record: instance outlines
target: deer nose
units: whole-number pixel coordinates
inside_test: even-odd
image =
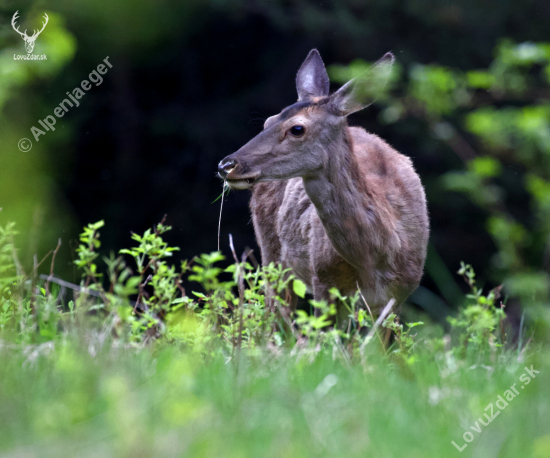
[[[221,178],[225,178],[235,167],[237,163],[234,159],[228,159],[226,158],[221,161],[218,166],[218,172]]]

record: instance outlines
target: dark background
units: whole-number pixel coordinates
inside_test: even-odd
[[[29,136],[29,128],[43,118],[107,56],[113,65],[100,86],[92,88],[75,108],[32,148],[38,164],[33,170],[48,182],[34,194],[51,196],[15,213],[16,203],[34,199],[23,199],[24,187],[3,188],[1,220],[21,219],[22,257],[28,266],[34,249],[39,259],[63,237],[57,273],[75,280],[71,264],[71,240],[76,240],[81,226],[104,218],[106,225],[102,231],[103,253],[130,245],[130,231],[139,233],[159,222],[165,213],[173,230],[166,238],[181,249],[178,257],[185,258],[216,250],[219,202],[212,203],[221,193],[221,182],[216,176],[217,163],[261,131],[264,120],[297,100],[294,75],[310,49],[318,48],[326,64],[348,64],[358,57],[371,63],[390,50],[405,70],[415,64],[436,64],[463,71],[488,67],[495,57],[495,48],[505,38],[516,42],[549,40],[550,3],[546,1],[479,0],[289,1],[222,1],[97,2],[87,1],[0,2],[0,46],[24,54],[23,41],[10,27],[13,12],[19,9],[22,23],[38,24],[44,11],[50,12],[50,22],[36,44],[59,50],[45,37],[59,29],[73,39],[74,51],[67,51],[62,64],[45,74],[37,73],[4,86],[9,92],[3,101],[4,130],[1,153],[6,161],[20,154],[15,147],[18,137]],[[431,218],[431,270],[436,272],[439,258],[450,277],[446,295],[428,271],[422,285],[448,301],[463,284],[455,274],[461,260],[472,264],[486,285],[496,285],[500,279],[491,272],[490,258],[499,250],[486,228],[487,212],[462,193],[444,192],[438,184],[440,175],[465,166],[448,145],[434,136],[424,120],[412,116],[394,124],[379,123],[381,106],[374,105],[349,120],[381,136],[402,153],[410,156],[426,187]],[[248,246],[256,248],[248,207],[249,191],[231,192],[224,202],[221,231],[222,251],[229,257],[228,234],[232,233],[238,253]],[[528,194],[514,183],[515,170],[513,164],[507,182],[509,210],[520,220],[528,222],[534,213],[525,204]],[[534,269],[542,269],[542,251],[531,260]],[[12,170],[22,170],[18,183],[29,179],[25,167],[18,165]]]

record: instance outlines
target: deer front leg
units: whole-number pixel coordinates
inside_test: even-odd
[[[277,294],[273,286],[266,281],[265,286],[265,293],[266,307],[273,313],[280,313],[286,321],[289,321],[296,309],[298,301],[298,296],[294,293],[291,282],[279,295],[280,300],[277,299]],[[283,281],[286,281],[291,274],[290,271],[284,275]]]
[[[329,304],[330,296],[329,289],[326,284],[323,284],[316,275],[312,278],[312,282],[313,296],[315,301],[325,301]],[[319,317],[322,315],[322,311],[318,308],[315,308],[314,313],[315,317]]]
[[[334,303],[336,307],[336,315],[329,318],[333,326],[337,325],[340,328],[347,325],[350,319],[349,312],[345,303],[335,298]],[[318,277],[313,278],[313,293],[315,301],[326,301],[328,305],[331,301],[331,296],[329,290],[330,288],[323,283],[319,281]],[[314,313],[315,317],[319,317],[323,314],[319,308],[315,308]]]
[[[314,300],[319,301],[325,300],[328,302],[330,298],[329,289],[326,285],[322,283],[315,274],[312,279],[312,284],[313,294]]]

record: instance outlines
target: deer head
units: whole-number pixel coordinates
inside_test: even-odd
[[[20,32],[19,27],[16,27],[16,21],[18,18],[18,12],[17,10],[12,19],[11,24],[14,30],[19,33],[24,40],[27,53],[32,53],[37,38],[44,29],[48,22],[49,18],[45,12],[44,16],[45,20],[42,27],[39,31],[35,30],[32,36],[30,38],[26,33],[26,29],[25,32]]]
[[[309,54],[297,73],[296,84],[298,95],[298,102],[286,108],[279,114],[268,118],[265,122],[263,131],[236,152],[228,156],[219,163],[218,169],[220,177],[225,179],[230,187],[238,189],[245,189],[260,181],[269,181],[311,176],[324,167],[334,141],[345,139],[347,122],[346,117],[350,114],[366,107],[373,101],[373,92],[379,91],[388,78],[395,57],[389,52],[379,61],[362,78],[354,78],[329,96],[329,79],[324,65],[318,51],[314,49]]]

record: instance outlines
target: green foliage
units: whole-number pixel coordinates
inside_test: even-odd
[[[142,345],[159,339],[204,355],[222,354],[232,357],[244,348],[249,352],[261,352],[266,348],[278,348],[282,351],[302,347],[317,352],[336,350],[346,362],[364,358],[364,347],[377,348],[410,364],[416,361],[416,340],[410,330],[423,322],[408,323],[406,331],[394,312],[385,318],[380,329],[360,292],[348,298],[333,287],[330,302],[309,300],[309,309],[290,310],[293,297],[306,298],[306,285],[292,274],[290,269],[274,264],[262,267],[252,267],[246,256],[223,270],[219,265],[225,258],[220,252],[199,255],[191,263],[183,262],[177,268],[167,262],[177,248],[168,245],[161,236],[171,228],[162,223],[142,235],[132,234],[132,239],[138,245],[118,252],[131,257],[132,266],[121,256],[100,257],[100,230],[105,224],[101,221],[85,227],[81,235],[75,263],[82,273],[81,284],[74,287],[75,298],[66,305],[54,277],[49,276],[38,279],[35,272],[31,278],[15,275],[16,258],[13,243],[13,224],[0,231],[0,252],[2,263],[2,327],[16,342],[43,342],[76,332],[84,324],[92,329],[99,326],[107,336],[132,345]],[[473,290],[470,299],[475,302],[461,311],[458,317],[449,319],[454,333],[459,335],[460,348],[473,347],[482,352],[486,343],[505,342],[502,333],[497,339],[497,326],[504,317],[504,310],[493,306],[500,289],[493,290],[486,297],[475,285],[475,276],[471,267],[462,265],[460,272]],[[188,296],[181,283],[185,275],[198,287]],[[394,332],[394,342],[388,347],[384,329]],[[371,336],[364,337],[370,328]]]
[[[22,445],[40,443],[40,456],[64,456],[57,446],[87,439],[92,454],[104,454],[107,449],[117,455],[132,456],[139,452],[163,457],[194,450],[193,456],[223,455],[225,450],[246,450],[248,455],[279,456],[281,452],[280,434],[288,434],[283,452],[308,457],[310,448],[334,447],[334,456],[360,456],[391,442],[393,450],[423,449],[422,456],[440,456],[440,450],[452,450],[451,441],[460,439],[463,429],[458,417],[477,418],[485,406],[517,380],[523,368],[497,342],[498,323],[503,317],[503,309],[494,306],[498,290],[485,295],[476,287],[474,270],[463,264],[459,272],[471,287],[470,304],[451,323],[453,333],[460,333],[459,346],[449,349],[445,339],[412,334],[422,322],[401,325],[393,312],[384,320],[383,327],[394,332],[394,342],[388,349],[371,343],[365,359],[359,357],[359,346],[365,343],[365,330],[374,328],[374,320],[359,294],[349,299],[333,289],[330,303],[310,301],[317,313],[310,315],[301,309],[290,315],[287,308],[289,290],[305,297],[305,285],[280,266],[254,267],[244,259],[222,270],[218,265],[224,258],[219,252],[203,255],[178,270],[166,263],[175,249],[164,242],[161,235],[170,229],[162,224],[140,236],[131,236],[138,246],[119,251],[131,257],[139,274],[134,275],[121,257],[104,257],[106,275],[99,276],[97,264],[102,222],[86,226],[82,234],[77,264],[84,274],[76,299],[63,306],[59,289],[38,285],[37,293],[31,295],[14,273],[13,224],[1,230],[0,250],[5,282],[2,304],[21,304],[2,316],[0,361],[7,369],[0,374],[0,401],[6,414],[0,420],[0,452]],[[526,400],[536,396],[538,405],[549,402],[538,377],[529,388],[532,397],[514,401],[515,416],[533,414]],[[179,283],[184,272],[203,289],[187,296]],[[371,430],[368,442],[352,431],[382,422],[384,428]],[[430,433],[438,443],[432,450],[418,441],[419,434]],[[536,428],[528,428],[526,440],[544,445]],[[343,323],[338,322],[335,303],[345,304]],[[503,419],[498,427],[518,429],[515,421]],[[194,424],[194,433],[182,443],[179,438]],[[399,409],[399,417],[389,413],[388,404]],[[393,439],[388,442],[385,433],[389,427]],[[131,307],[129,296],[139,299]],[[535,360],[537,371],[545,363]],[[432,421],[414,422],[420,416]],[[487,367],[496,375],[488,378]],[[111,284],[104,290],[102,280]]]
[[[0,137],[3,148],[0,158],[0,168],[3,172],[3,178],[0,182],[0,192],[2,196],[3,222],[16,221],[22,238],[34,238],[32,244],[20,246],[22,259],[31,259],[36,251],[47,251],[53,237],[57,238],[62,231],[71,232],[71,212],[55,187],[51,170],[55,168],[66,176],[66,169],[54,166],[47,158],[44,137],[40,137],[40,142],[35,141],[30,130],[32,126],[40,127],[37,121],[53,113],[54,105],[48,98],[54,96],[61,98],[54,103],[59,103],[71,87],[65,85],[74,78],[57,78],[72,60],[77,48],[76,39],[66,26],[64,16],[57,11],[45,10],[43,6],[34,6],[30,2],[16,6],[14,10],[2,10],[5,15],[0,25]],[[21,31],[28,27],[28,34],[32,36],[32,26],[40,26],[44,12],[49,16],[48,26],[35,42],[34,55],[46,54],[48,59],[23,61],[14,59],[14,55],[26,55],[24,40],[11,28],[10,19],[19,8]],[[33,148],[23,154],[17,147],[20,138],[29,138],[33,143]],[[62,81],[63,90],[52,88],[58,80]],[[58,143],[53,149],[58,152],[63,149]],[[69,129],[62,129],[65,136]],[[47,225],[41,223],[48,221]]]
[[[383,321],[383,326],[394,332],[397,346],[393,351],[394,354],[399,353],[403,355],[408,363],[414,362],[414,356],[411,355],[413,347],[416,343],[414,339],[415,335],[411,335],[411,330],[415,327],[425,324],[421,322],[406,323],[407,330],[405,331],[396,314],[392,313]]]
[[[94,262],[99,255],[96,251],[101,245],[99,238],[99,229],[104,226],[104,221],[100,221],[96,223],[90,224],[84,228],[84,232],[79,237],[81,243],[76,250],[79,259],[75,261],[75,264],[84,271],[82,275],[94,278],[102,276],[97,272],[97,266]]]
[[[466,96],[463,78],[455,74],[450,70],[446,68],[434,65],[426,66],[418,64],[410,70],[410,83],[409,90],[412,97],[423,106],[428,116],[433,115],[446,115],[457,109],[457,107],[464,103]]]
[[[4,297],[4,294],[9,287],[18,281],[19,277],[16,272],[16,259],[14,242],[14,238],[17,233],[14,229],[15,223],[8,223],[6,227],[0,227],[0,296]]]
[[[503,326],[503,321],[505,318],[504,306],[501,301],[499,306],[495,306],[495,302],[500,298],[500,293],[502,286],[492,289],[487,295],[483,295],[482,290],[476,286],[475,274],[471,266],[467,265],[462,262],[461,267],[458,273],[463,276],[465,280],[471,288],[471,294],[466,296],[472,303],[461,309],[457,317],[449,317],[448,320],[451,325],[459,335],[460,345],[457,349],[459,351],[465,351],[468,347],[472,350],[477,351],[483,350],[486,346],[493,347],[497,345],[503,346],[506,342],[506,337]],[[494,332],[498,329],[499,336]]]
[[[221,354],[208,359],[164,345],[149,351],[115,348],[94,353],[97,344],[67,340],[51,345],[29,347],[28,354],[16,349],[3,349],[0,355],[0,401],[4,415],[0,416],[0,455],[17,457],[20,452],[32,457],[113,456],[121,457],[152,456],[166,458],[189,456],[204,458],[234,456],[281,457],[405,457],[478,456],[471,453],[482,444],[486,453],[498,453],[499,458],[544,457],[549,444],[548,389],[550,362],[542,354],[523,364],[457,365],[442,351],[404,368],[388,364],[385,359],[370,357],[366,368],[359,365],[346,366],[328,354],[313,358],[267,352],[261,357],[224,358]],[[479,433],[470,430],[490,402],[498,417]],[[520,393],[500,415],[494,401],[515,383]],[[526,366],[541,372],[522,390],[518,381]],[[474,434],[474,441],[459,455],[451,441],[462,445],[465,430]],[[489,441],[497,434],[511,438],[503,443]]]
[[[225,455],[224,450],[243,450],[256,456],[310,455],[309,448],[333,451],[323,456],[364,456],[388,443],[386,429],[407,435],[402,445],[392,445],[406,452],[417,446],[424,456],[438,456],[464,433],[458,418],[477,418],[485,406],[520,377],[525,349],[521,343],[517,352],[505,349],[502,331],[503,308],[494,306],[500,290],[483,295],[471,267],[463,264],[459,272],[471,287],[470,304],[450,321],[452,334],[459,337],[458,345],[450,347],[450,338],[423,332],[422,322],[400,323],[395,313],[388,314],[380,328],[360,293],[348,298],[332,288],[330,302],[309,301],[314,313],[287,308],[293,294],[306,298],[306,286],[278,264],[255,268],[244,256],[225,269],[217,266],[225,259],[219,252],[205,254],[176,268],[167,262],[174,251],[161,237],[170,228],[161,224],[139,236],[131,236],[138,246],[119,251],[131,259],[131,266],[120,256],[99,256],[101,222],[88,225],[81,235],[76,264],[84,274],[79,287],[49,276],[18,276],[13,224],[0,229],[0,277],[3,287],[0,303],[0,363],[8,370],[0,371],[0,404],[6,414],[0,417],[0,453],[22,444],[39,444],[40,456],[64,456],[59,449],[86,439],[93,456],[111,451],[116,456],[154,455],[167,456],[192,452],[194,456]],[[529,387],[539,406],[549,403],[539,375]],[[430,452],[418,437],[430,432],[439,442]],[[67,302],[54,280],[74,289],[75,299]],[[532,416],[531,403],[514,401],[516,412]],[[198,286],[189,296],[180,284],[184,274]],[[528,428],[526,440],[544,445],[537,428]],[[518,428],[515,420],[502,420],[498,428]],[[382,429],[373,428],[365,442],[363,429],[374,424],[383,424]],[[541,358],[534,358],[536,371],[550,364]],[[388,404],[400,410],[398,416],[388,410]],[[383,343],[392,331],[394,343]],[[285,446],[281,449],[280,435],[286,434]],[[419,416],[434,421],[415,422]]]
[[[192,275],[188,278],[201,284],[202,284],[207,292],[212,292],[219,288],[221,285],[217,278],[222,271],[222,269],[218,267],[214,267],[214,263],[222,261],[226,258],[219,252],[214,252],[209,254],[202,254],[195,259],[195,265],[191,266]]]
[[[17,233],[14,229],[14,223],[8,223],[7,227],[0,227],[0,330],[3,330],[14,318],[17,305],[16,299],[12,294],[13,287],[21,280],[21,276],[17,274],[16,264],[17,260],[15,250],[14,241],[14,237]]]
[[[137,241],[140,246],[130,249],[122,249],[118,253],[131,255],[134,259],[139,273],[143,275],[150,266],[155,270],[162,264],[161,259],[171,257],[173,251],[178,251],[180,248],[173,247],[169,247],[160,236],[162,234],[170,230],[171,226],[164,226],[161,222],[154,231],[147,229],[142,237],[137,234],[132,234],[132,240]]]
[[[245,260],[224,269],[220,252],[201,256],[185,265],[170,265],[171,250],[154,229],[133,239],[137,246],[102,257],[98,227],[88,227],[77,253],[76,265],[83,277],[71,300],[71,289],[38,276],[39,264],[26,274],[17,259],[12,225],[0,229],[0,455],[5,456],[268,456],[446,456],[456,453],[450,441],[459,441],[465,429],[476,438],[461,456],[544,457],[550,454],[548,379],[550,360],[533,342],[524,356],[521,335],[517,358],[505,350],[496,293],[484,295],[474,284],[469,303],[449,326],[455,342],[426,333],[440,328],[401,324],[392,313],[383,322],[396,335],[388,350],[377,344],[385,337],[382,326],[368,345],[366,361],[357,358],[357,348],[375,321],[359,297],[346,298],[345,316],[337,316],[335,304],[343,300],[336,290],[330,303],[309,303],[311,309],[287,315],[288,291],[305,298],[305,285],[279,266],[253,267]],[[85,68],[104,48],[126,58],[122,65],[137,75],[147,69],[148,49],[154,52],[169,41],[194,48],[185,55],[201,55],[201,41],[208,50],[211,31],[258,23],[287,37],[298,35],[347,57],[372,52],[389,32],[406,59],[424,62],[397,68],[382,93],[361,87],[380,107],[380,120],[408,136],[424,158],[432,153],[435,173],[443,175],[437,183],[422,175],[429,195],[447,197],[461,193],[482,215],[496,255],[473,260],[491,266],[481,274],[526,306],[548,304],[550,280],[542,268],[550,229],[549,118],[550,48],[549,44],[502,42],[490,67],[475,69],[471,62],[489,55],[487,46],[505,23],[516,36],[544,36],[544,21],[534,1],[527,15],[521,2],[505,2],[497,8],[438,0],[426,8],[424,2],[361,4],[357,1],[333,2],[181,2],[177,5],[122,1],[101,3],[85,0],[76,9],[73,2],[57,2],[48,27],[37,43],[37,52],[49,54],[47,62],[15,61],[12,54],[23,52],[23,42],[10,27],[8,10],[1,34],[5,51],[0,57],[0,105],[6,108],[1,123],[3,180],[0,195],[27,242],[30,226],[47,235],[70,230],[66,222],[46,210],[47,227],[39,227],[40,209],[57,207],[73,161],[68,154],[83,140],[76,135],[80,122],[93,127],[93,105],[103,114],[106,83],[92,100],[24,155],[16,147],[19,138],[29,135],[29,127],[51,112],[52,100],[85,78]],[[481,435],[470,428],[486,407],[513,384],[524,369],[523,356],[541,373]],[[175,129],[166,110],[158,109],[153,131],[193,133],[200,143],[210,134],[201,115]],[[223,75],[237,96],[220,101],[218,115],[251,98],[231,75]],[[246,72],[261,75],[286,51],[280,49],[257,60]],[[363,75],[370,65],[359,61],[340,69],[343,80]],[[451,150],[464,164],[445,173],[439,159]],[[187,59],[181,71],[201,76],[205,67],[200,59]],[[196,100],[203,101],[213,85],[191,84]],[[79,65],[69,66],[78,41],[66,30],[63,18],[78,37]],[[236,134],[237,127],[213,112],[221,128]],[[181,278],[196,282],[189,294],[181,289]],[[26,4],[26,12],[42,13],[42,5]],[[130,89],[123,78],[116,81],[117,91]],[[462,267],[468,282],[475,281],[472,269]],[[446,56],[445,67],[428,62]],[[32,242],[20,248],[34,254]],[[413,119],[415,128],[397,123]],[[166,173],[157,173],[161,182],[168,182]],[[453,67],[459,56],[462,70]],[[429,135],[439,146],[430,146]]]

